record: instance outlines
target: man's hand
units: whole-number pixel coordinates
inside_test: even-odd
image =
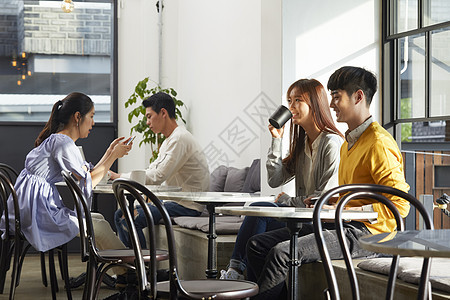
[[[328,204],[325,204],[321,207],[324,209],[336,209],[336,203],[338,199],[338,197],[331,197],[328,202]],[[315,206],[316,201],[312,201],[311,199],[317,197],[308,197],[303,200],[307,208],[314,208]]]
[[[276,197],[275,202],[276,204],[278,202],[280,197],[286,193],[282,192]]]
[[[303,201],[306,207],[309,208],[313,208],[314,206],[315,200],[314,202],[310,200],[314,197],[307,197],[309,198],[305,198]]]

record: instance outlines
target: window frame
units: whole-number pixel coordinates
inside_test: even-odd
[[[446,120],[450,120],[450,115],[442,116],[430,117],[430,110],[431,58],[431,35],[433,31],[450,27],[450,21],[443,22],[425,26],[424,23],[424,4],[427,0],[418,0],[418,28],[397,33],[392,33],[395,24],[395,10],[396,0],[390,0],[388,1],[382,1],[382,37],[381,56],[382,88],[383,92],[382,99],[382,123],[384,127],[393,129],[395,137],[398,130],[396,125],[403,123],[420,122],[428,122]],[[399,40],[406,37],[416,36],[414,35],[425,34],[425,117],[411,118],[401,118],[398,113],[400,108],[400,83],[399,72],[400,68],[399,51],[400,51]]]
[[[113,32],[111,37],[112,39],[112,46],[111,53],[112,57],[111,64],[111,74],[110,78],[111,84],[110,88],[111,104],[110,102],[112,115],[109,122],[96,122],[95,126],[108,127],[114,127],[115,137],[117,137],[118,127],[118,0],[109,0],[112,6],[112,20],[111,18]],[[29,122],[23,121],[0,121],[0,129],[2,125],[9,126],[13,125],[22,126],[39,126],[43,127],[46,121],[33,121]]]

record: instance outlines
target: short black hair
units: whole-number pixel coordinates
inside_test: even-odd
[[[373,96],[377,90],[377,79],[373,73],[363,68],[357,67],[348,66],[344,66],[334,72],[330,77],[328,81],[327,88],[331,91],[340,89],[346,91],[349,96],[350,96],[355,92],[360,89],[363,91],[366,97],[367,104],[370,105],[372,100]]]
[[[158,114],[159,114],[162,108],[166,109],[171,119],[175,119],[175,103],[173,99],[169,94],[163,92],[159,92],[150,96],[143,101],[142,104],[145,108],[149,107]]]

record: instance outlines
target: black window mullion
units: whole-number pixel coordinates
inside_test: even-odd
[[[431,92],[430,88],[431,72],[431,32],[427,32],[425,35],[425,116],[426,118],[430,118],[430,104]]]
[[[386,41],[403,38],[403,37],[417,35],[431,31],[442,29],[450,26],[450,21],[446,21],[446,22],[439,23],[428,26],[421,28],[411,30],[399,33],[391,34],[390,35],[386,37]]]
[[[393,41],[394,45],[394,51],[393,70],[390,70],[393,72],[393,76],[394,104],[395,102],[393,114],[394,112],[394,121],[398,120],[400,117],[399,113],[400,111],[401,92],[400,85],[400,60],[401,62],[400,55],[400,43],[398,39],[397,39]]]
[[[418,0],[418,28],[423,28],[424,26],[424,16],[423,12],[424,12],[423,0]]]
[[[382,44],[383,46],[386,42],[387,35],[388,37],[390,33],[389,27],[391,23],[390,21],[389,23],[389,18],[383,17],[382,18],[382,27],[381,34]],[[382,1],[382,16],[390,15],[389,14],[389,6],[391,1]],[[382,51],[382,56],[384,55],[384,51]]]

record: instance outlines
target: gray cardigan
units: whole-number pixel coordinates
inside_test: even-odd
[[[340,150],[343,140],[340,136],[331,133],[321,132],[322,137],[317,152],[316,159],[312,167],[313,174],[305,173],[303,166],[305,159],[309,159],[306,155],[303,149],[302,149],[298,159],[295,174],[290,174],[282,163],[281,138],[273,138],[271,147],[268,154],[266,165],[268,176],[268,184],[273,188],[278,187],[290,181],[295,177],[296,197],[292,197],[284,195],[278,199],[278,202],[290,206],[305,207],[303,200],[308,197],[316,197],[321,195],[328,190],[334,187],[338,186],[338,169],[340,157]],[[314,184],[315,188],[314,192],[307,195],[305,188],[305,176],[313,176]]]

